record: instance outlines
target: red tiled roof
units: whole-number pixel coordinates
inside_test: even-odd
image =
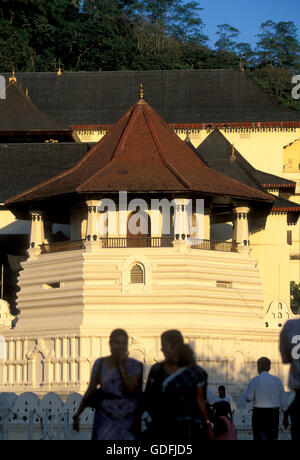
[[[123,190],[131,192],[146,192],[150,191],[169,192],[199,192],[215,195],[226,195],[248,199],[260,200],[272,202],[274,198],[262,191],[242,183],[210,168],[177,136],[163,119],[143,100],[130,108],[112,128],[75,166],[61,174],[43,183],[8,200],[7,204],[48,198],[69,193],[116,192]]]

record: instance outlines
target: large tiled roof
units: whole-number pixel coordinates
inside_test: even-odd
[[[41,132],[46,133],[53,133],[53,135],[61,133],[68,134],[72,134],[72,129],[61,121],[57,120],[52,116],[36,107],[28,95],[26,95],[17,82],[11,81],[6,89],[6,99],[0,99],[0,137],[6,133],[11,136],[17,133],[28,133],[33,132],[37,133]]]
[[[66,72],[61,75],[54,73],[18,73],[17,77],[24,87],[28,88],[32,100],[39,108],[66,124],[77,125],[105,125],[115,123],[129,107],[135,103],[138,84],[142,82],[150,105],[162,116],[167,123],[174,124],[276,122],[300,122],[300,113],[277,105],[247,73],[236,70],[204,70],[141,71],[99,72]]]
[[[185,193],[198,192],[202,194],[217,196],[229,196],[254,200],[272,202],[273,198],[262,190],[244,184],[208,167],[174,132],[162,118],[143,99],[131,107],[102,139],[90,149],[88,153],[72,168],[45,182],[7,201],[8,205],[24,202],[45,199],[68,194],[79,194],[127,191],[132,192],[176,192]]]
[[[3,202],[9,198],[37,185],[42,182],[62,172],[76,164],[81,157],[89,150],[90,145],[83,143],[37,143],[15,144],[0,144],[0,202]]]

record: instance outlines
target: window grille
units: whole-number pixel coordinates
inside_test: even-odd
[[[144,284],[144,271],[141,265],[137,264],[136,264],[131,268],[130,277],[130,282],[133,284]]]
[[[216,281],[216,287],[223,288],[232,288],[232,282],[226,281]]]

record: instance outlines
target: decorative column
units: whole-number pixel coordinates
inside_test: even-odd
[[[98,210],[99,200],[87,200],[86,203],[88,208],[87,227],[85,247],[90,251],[92,251],[96,249],[99,245],[99,240],[97,224],[98,214]]]
[[[28,250],[29,257],[34,257],[40,254],[40,245],[45,242],[44,225],[44,213],[41,211],[30,211],[31,217],[31,221],[30,242],[30,246]]]
[[[250,245],[249,237],[248,214],[250,212],[250,208],[246,206],[238,206],[234,208],[235,217],[234,222],[233,235],[232,240],[238,244],[238,248],[239,252],[242,250],[248,250]]]
[[[188,238],[190,235],[189,229],[188,206],[191,200],[188,199],[181,198],[173,200],[175,205],[174,208],[175,212],[174,213],[174,235],[173,246],[176,247],[180,245],[186,247]]]

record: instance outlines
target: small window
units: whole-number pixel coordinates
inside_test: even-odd
[[[216,287],[223,288],[232,288],[232,282],[226,281],[216,281]]]
[[[56,282],[52,283],[48,283],[43,285],[44,289],[56,289],[61,287],[61,283],[59,282]]]
[[[293,231],[289,230],[287,232],[287,243],[288,245],[292,245],[292,232]]]
[[[138,264],[135,264],[131,269],[130,276],[130,280],[131,284],[144,284],[144,270],[142,266]]]

